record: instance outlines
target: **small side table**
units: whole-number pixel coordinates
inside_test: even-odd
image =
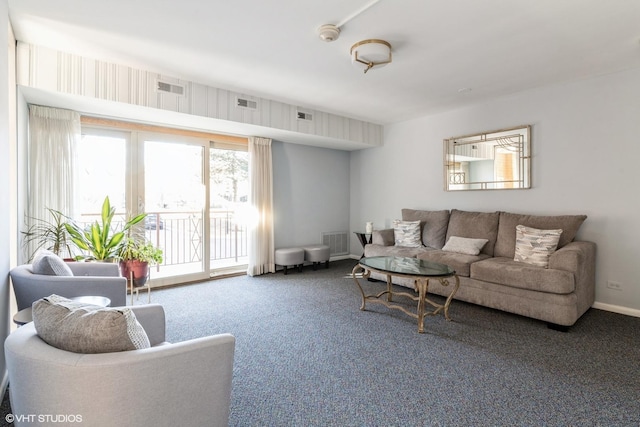
[[[360,243],[363,248],[368,244],[372,244],[372,234],[370,233],[359,232],[355,232],[353,233],[357,236]],[[364,256],[364,252],[361,258],[361,260]]]

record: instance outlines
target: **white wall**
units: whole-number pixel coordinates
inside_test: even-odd
[[[274,190],[274,209],[275,247],[283,247],[314,243],[321,243],[321,232],[349,231],[349,152],[273,141],[272,146]]]
[[[633,70],[559,86],[529,91],[468,108],[421,118],[388,126],[385,130],[385,142],[383,147],[353,152],[351,158],[351,229],[363,229],[365,221],[373,220],[376,228],[388,227],[392,219],[399,218],[401,208],[494,211],[498,210],[536,214],[585,214],[589,216],[578,233],[578,239],[595,241],[598,249],[597,258],[596,301],[601,307],[640,316],[640,201],[639,192],[640,176],[640,72]],[[442,140],[448,137],[515,126],[532,124],[532,189],[520,190],[443,192]],[[623,291],[610,290],[606,287],[608,279],[622,283]],[[361,254],[359,243],[351,241],[351,254]]]
[[[9,332],[10,295],[8,274],[10,269],[12,257],[11,246],[15,239],[11,238],[12,227],[15,227],[12,211],[14,205],[15,189],[13,185],[12,173],[15,173],[15,123],[13,123],[15,106],[15,91],[11,88],[15,87],[15,77],[10,70],[15,63],[8,58],[14,54],[12,47],[14,42],[9,30],[8,9],[7,0],[0,0],[0,82],[4,82],[0,88],[0,206],[3,206],[0,210],[0,339],[3,343]],[[4,352],[0,353],[0,397],[4,392],[8,381]]]

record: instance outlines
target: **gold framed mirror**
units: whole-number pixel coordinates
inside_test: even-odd
[[[531,125],[526,125],[517,127],[444,139],[444,183],[445,191],[475,190],[519,189],[531,189]]]

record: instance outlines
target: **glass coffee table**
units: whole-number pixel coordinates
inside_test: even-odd
[[[367,301],[371,303],[378,303],[390,308],[399,310],[418,320],[418,333],[424,333],[424,317],[428,315],[435,315],[442,312],[446,320],[451,320],[448,312],[449,306],[459,287],[459,278],[454,270],[446,265],[415,258],[379,256],[380,257],[366,257],[359,260],[359,264],[355,266],[352,272],[352,276],[362,294],[362,301],[361,310],[365,310]],[[366,295],[358,279],[361,278],[365,280],[369,278],[372,271],[386,275],[387,279],[387,289],[381,293]],[[450,278],[453,278],[455,283],[450,294],[444,304],[439,304],[427,298],[429,282],[432,279],[438,280],[442,286],[450,286]],[[414,290],[418,294],[406,292],[393,292],[392,276],[408,278],[414,281]],[[417,308],[415,313],[409,310],[404,306],[393,303],[393,296],[403,296],[417,302]],[[434,307],[433,311],[426,311],[426,303]]]

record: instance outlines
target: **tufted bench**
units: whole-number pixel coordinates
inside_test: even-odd
[[[288,267],[289,266],[297,267],[300,272],[302,272],[302,267],[304,263],[305,253],[304,249],[295,247],[290,248],[280,248],[275,250],[275,264],[283,267],[284,273],[286,276]]]
[[[303,246],[304,253],[304,257],[305,261],[313,263],[313,270],[316,270],[317,264],[324,262],[325,264],[325,268],[328,268],[329,264],[330,254],[330,248],[328,245],[320,244],[312,244]]]

